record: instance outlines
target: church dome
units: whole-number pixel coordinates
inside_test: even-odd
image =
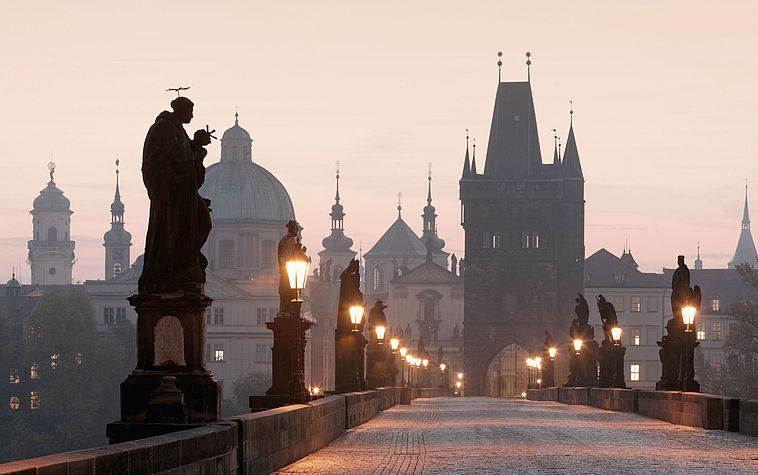
[[[56,187],[54,181],[51,179],[46,188],[41,191],[39,196],[33,201],[33,211],[70,211],[70,200],[64,196],[62,191]]]
[[[235,118],[235,124],[222,135],[220,161],[207,167],[205,181],[200,190],[200,195],[211,200],[211,220],[240,220],[251,222],[269,224],[284,224],[295,217],[294,209],[290,198],[282,183],[267,170],[252,161],[252,140],[248,132],[239,125]]]

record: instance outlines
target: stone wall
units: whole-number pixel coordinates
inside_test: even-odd
[[[624,412],[635,412],[649,417],[674,423],[707,429],[719,429],[758,435],[758,401],[736,399],[707,394],[670,391],[659,391],[631,389],[581,388],[554,388],[528,389],[527,399],[537,401],[556,401],[568,404],[583,404],[608,410]]]
[[[740,432],[756,436],[758,436],[758,400],[740,400],[739,405],[739,428]]]
[[[560,387],[562,388],[557,388],[558,401],[565,404],[578,405],[589,405],[589,388],[580,387],[576,388],[573,387],[569,388]]]
[[[381,388],[371,391],[328,396],[306,404],[292,405],[255,413],[236,416],[217,423],[165,435],[97,448],[58,454],[0,465],[0,474],[14,474],[18,475],[100,473],[119,474],[194,473],[253,474],[270,472],[295,461],[327,445],[348,430],[369,420],[380,412],[406,399],[419,397],[415,394],[437,394],[437,388],[431,391],[422,390],[413,395],[408,388]]]

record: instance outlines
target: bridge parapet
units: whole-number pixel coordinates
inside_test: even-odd
[[[349,429],[368,421],[383,410],[416,397],[435,397],[437,392],[421,390],[411,394],[410,388],[392,388],[328,396],[305,404],[292,405],[254,413],[235,416],[220,422],[155,437],[90,449],[52,455],[4,464],[0,464],[0,474],[36,475],[41,474],[108,473],[151,474],[164,472],[245,474],[268,473],[291,463],[327,445]]]
[[[567,404],[581,404],[621,412],[635,412],[649,417],[674,423],[712,430],[717,429],[733,431],[758,436],[758,401],[736,399],[708,394],[687,392],[605,388],[574,388],[553,387],[527,390],[527,399],[537,401],[555,401]]]

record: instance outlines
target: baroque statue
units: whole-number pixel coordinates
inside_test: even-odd
[[[171,103],[172,112],[164,111],[159,114],[147,134],[143,148],[142,175],[150,201],[150,210],[144,257],[144,268],[139,280],[139,294],[178,294],[183,295],[202,294],[206,276],[207,260],[200,251],[211,230],[209,202],[199,195],[198,190],[204,181],[205,175],[203,160],[207,153],[204,147],[210,143],[211,133],[202,129],[196,131],[191,140],[183,126],[192,120],[194,103],[186,97],[177,97]]]

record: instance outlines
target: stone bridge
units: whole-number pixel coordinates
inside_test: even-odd
[[[530,473],[758,473],[758,401],[738,401],[698,394],[656,391],[551,388],[528,393],[531,400],[478,397],[444,398],[440,389],[389,388],[372,391],[329,396],[305,405],[296,405],[235,417],[201,427],[147,439],[0,465],[0,473],[7,474],[248,474],[261,473],[356,474],[433,473],[447,474]],[[667,418],[687,425],[672,424]]]

